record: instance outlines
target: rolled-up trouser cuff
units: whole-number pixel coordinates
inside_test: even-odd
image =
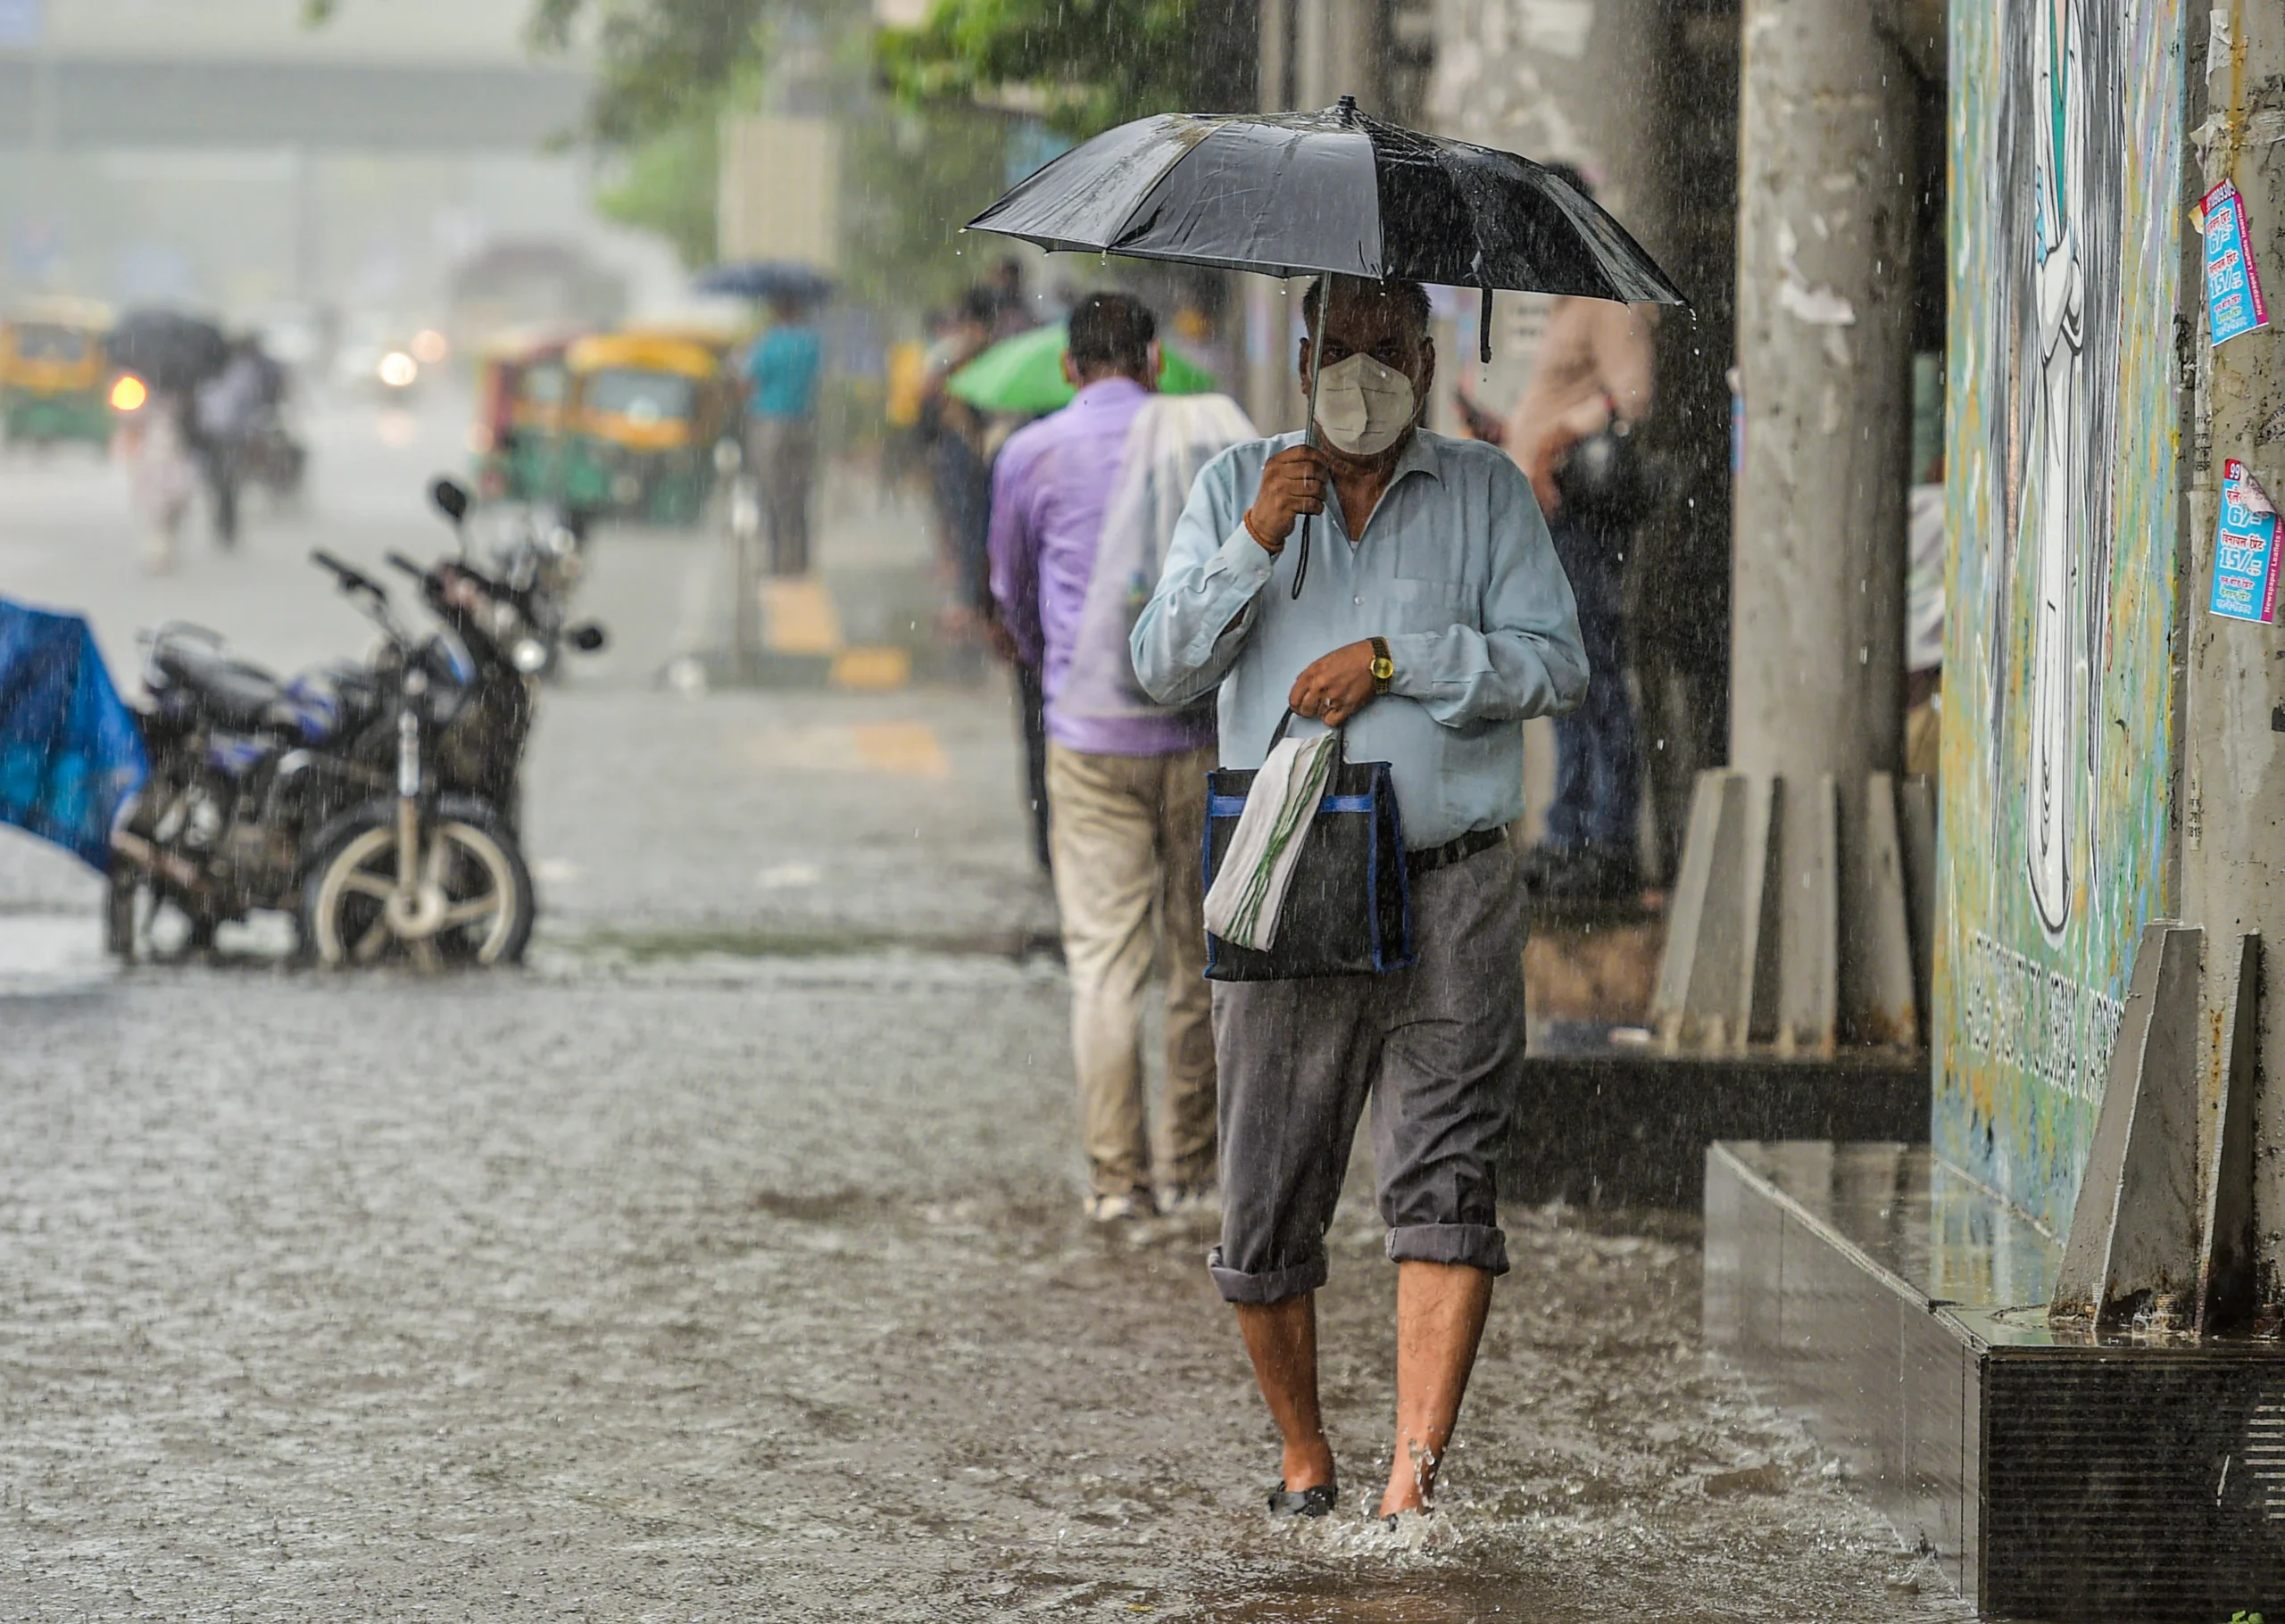
[[[1209,1254],[1208,1267],[1225,1301],[1235,1304],[1271,1305],[1311,1292],[1325,1283],[1330,1270],[1324,1253],[1298,1265],[1251,1273],[1225,1267],[1222,1248],[1217,1246]]]
[[[1385,1254],[1392,1262],[1418,1261],[1473,1266],[1497,1275],[1507,1272],[1509,1267],[1501,1229],[1462,1222],[1398,1226],[1386,1231]]]

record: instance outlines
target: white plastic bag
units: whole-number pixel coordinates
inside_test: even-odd
[[[1145,693],[1134,672],[1129,647],[1132,629],[1158,584],[1166,549],[1197,476],[1222,450],[1259,437],[1243,410],[1225,394],[1152,397],[1138,412],[1128,431],[1116,482],[1107,507],[1093,569],[1080,615],[1072,662],[1055,701],[1058,710],[1067,715],[1101,717],[1160,717],[1170,713]]]

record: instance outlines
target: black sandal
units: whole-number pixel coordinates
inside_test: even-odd
[[[1270,1514],[1275,1517],[1294,1516],[1322,1519],[1334,1509],[1338,1501],[1337,1485],[1330,1482],[1298,1491],[1288,1491],[1281,1479],[1279,1487],[1268,1495],[1267,1503]]]

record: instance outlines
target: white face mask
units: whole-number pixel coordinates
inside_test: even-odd
[[[1367,354],[1358,352],[1324,369],[1319,383],[1316,419],[1325,438],[1338,450],[1354,456],[1374,457],[1394,444],[1413,424],[1417,400],[1410,378]]]

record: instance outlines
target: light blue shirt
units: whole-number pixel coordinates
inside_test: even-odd
[[[1387,639],[1394,670],[1390,693],[1373,700],[1347,725],[1349,758],[1390,763],[1408,847],[1419,849],[1512,822],[1523,814],[1522,722],[1575,707],[1586,691],[1587,669],[1573,595],[1528,480],[1501,450],[1417,431],[1357,543],[1347,536],[1335,500],[1317,518],[1311,564],[1300,600],[1290,596],[1300,551],[1298,525],[1282,553],[1271,556],[1242,525],[1268,456],[1300,441],[1297,433],[1233,447],[1201,470],[1174,535],[1161,580],[1132,634],[1132,654],[1140,681],[1161,703],[1179,704],[1218,687],[1220,758],[1226,767],[1259,767],[1299,673],[1325,653],[1376,634]],[[1321,725],[1296,718],[1296,734]]]

